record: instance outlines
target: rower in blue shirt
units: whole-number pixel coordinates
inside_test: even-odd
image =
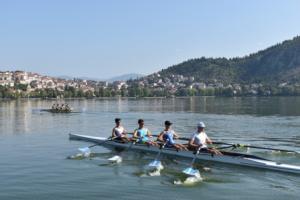
[[[152,136],[150,131],[148,130],[150,129],[145,128],[144,125],[144,121],[143,119],[139,119],[138,122],[139,127],[136,129],[135,130],[133,134],[133,138],[137,138],[137,143],[147,144],[157,146],[157,143],[156,143],[151,140]]]
[[[166,147],[173,147],[177,149],[175,150],[188,150],[186,146],[182,144],[178,143],[177,143],[173,140],[179,138],[178,134],[173,130],[171,128],[172,123],[169,121],[165,121],[165,129],[159,134],[158,139],[160,141],[166,142]]]

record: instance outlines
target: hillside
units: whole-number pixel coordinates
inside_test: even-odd
[[[262,82],[263,83],[276,83],[285,81],[292,82],[300,81],[300,37],[298,36],[290,40],[288,40],[276,45],[245,57],[228,59],[226,58],[203,58],[192,59],[165,69],[159,73],[163,76],[167,76],[171,74],[175,74],[187,76],[194,76],[196,81],[201,81],[208,82],[216,79],[224,83],[231,83],[235,82],[246,83]]]

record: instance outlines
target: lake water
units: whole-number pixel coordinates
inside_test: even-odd
[[[36,100],[0,101],[0,199],[99,199],[240,199],[300,199],[300,176],[284,173],[233,166],[229,165],[200,163],[201,165],[211,168],[211,171],[201,171],[204,181],[191,186],[175,185],[174,181],[182,178],[181,170],[187,167],[191,160],[181,160],[162,157],[165,170],[161,171],[161,176],[152,177],[143,175],[143,167],[154,159],[155,155],[135,153],[131,151],[123,152],[123,162],[117,165],[109,165],[106,159],[115,155],[114,151],[98,146],[92,149],[95,154],[93,158],[79,159],[67,158],[78,153],[78,147],[84,147],[91,144],[81,141],[70,141],[67,133],[74,133],[108,137],[111,133],[114,118],[120,117],[127,130],[132,131],[137,125],[137,118],[143,118],[147,127],[156,135],[161,131],[165,120],[171,120],[174,124],[173,128],[182,136],[189,136],[195,129],[195,124],[200,120],[205,122],[207,126],[206,132],[214,140],[276,147],[300,151],[300,97],[234,98],[203,97],[194,98],[160,99],[66,100],[78,113],[64,114],[55,114],[39,111],[43,108],[49,108],[56,101],[52,100]],[[285,163],[300,165],[300,155],[279,153],[249,149],[249,153]]]

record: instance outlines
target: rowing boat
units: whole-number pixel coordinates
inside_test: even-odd
[[[201,152],[196,156],[196,160],[200,160],[216,162],[229,164],[256,168],[265,169],[284,172],[300,174],[300,166],[285,164],[280,163],[249,154],[240,153],[232,152],[222,151],[223,155],[214,155],[210,153]],[[90,136],[86,135],[72,134],[70,132],[69,137],[72,140],[81,140],[89,142],[97,143],[109,148],[115,147],[118,148],[128,148],[131,143],[122,143],[115,141],[111,140],[107,140],[107,138],[101,137]],[[172,148],[166,148],[163,150],[163,154],[169,156],[174,156],[184,158],[194,158],[194,155],[192,151],[177,151]],[[142,144],[136,144],[131,146],[131,149],[137,151],[153,153],[157,153],[161,150],[159,148]]]
[[[41,109],[42,112],[46,112],[57,113],[71,113],[72,111],[73,110],[62,109],[64,110],[54,109]]]

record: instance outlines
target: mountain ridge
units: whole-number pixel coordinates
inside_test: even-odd
[[[158,72],[163,76],[167,76],[173,74],[188,76],[194,76],[197,81],[209,82],[215,79],[225,83],[233,83],[237,82],[246,83],[252,83],[256,82],[271,83],[288,81],[295,82],[300,80],[300,36],[297,36],[292,39],[281,42],[263,50],[242,57],[226,58],[209,58],[203,57],[191,59],[169,67]]]

